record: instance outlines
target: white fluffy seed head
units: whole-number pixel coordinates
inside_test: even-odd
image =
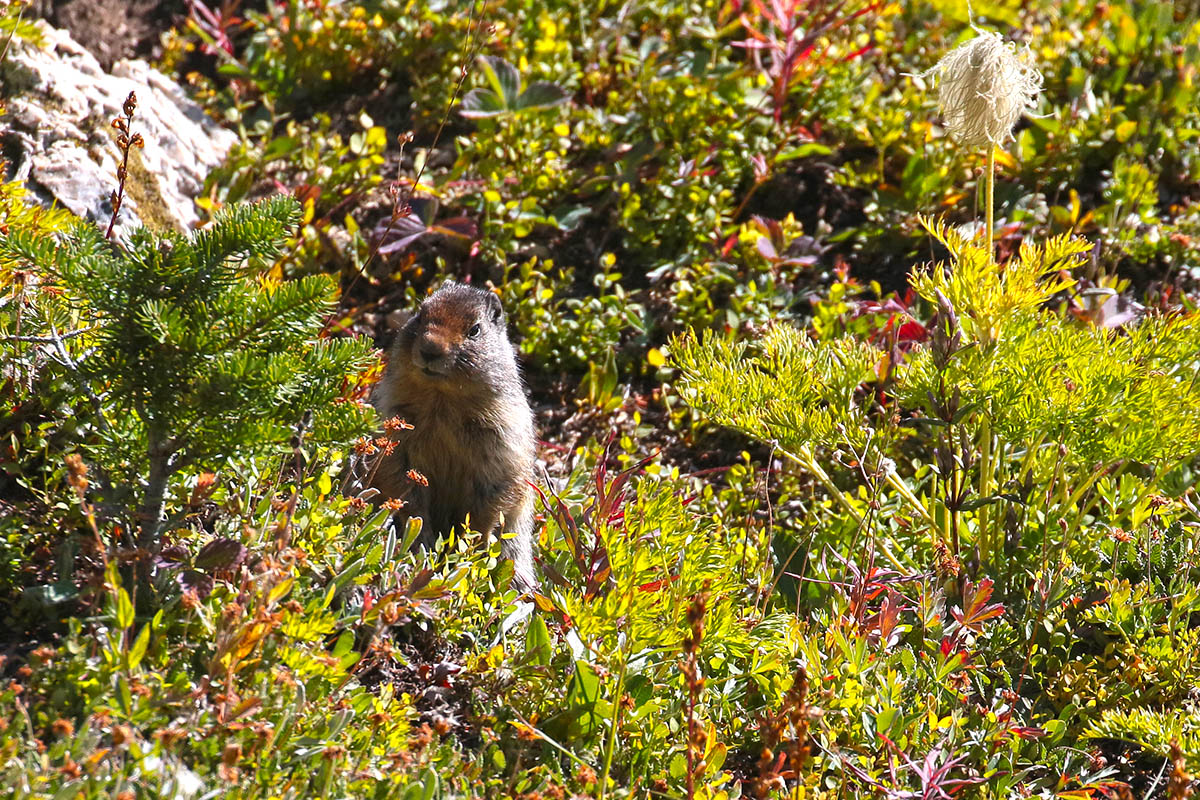
[[[1019,56],[1013,43],[1004,41],[1000,34],[993,32],[980,32],[977,36],[947,53],[926,75],[933,74],[939,82],[939,105],[946,127],[957,141],[968,147],[999,144],[1012,138],[1012,130],[1022,113],[1035,107],[1042,85],[1042,74]]]

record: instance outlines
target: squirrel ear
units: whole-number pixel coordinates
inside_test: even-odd
[[[487,304],[491,319],[497,323],[502,323],[505,319],[504,311],[500,300],[496,293],[491,291],[487,291]]]

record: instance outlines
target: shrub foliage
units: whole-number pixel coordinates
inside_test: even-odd
[[[1196,686],[1200,684],[1200,324],[1197,320],[1200,22],[1188,4],[1111,2],[933,4],[716,0],[577,4],[524,0],[473,3],[310,2],[247,7],[189,2],[190,21],[165,37],[164,69],[188,68],[197,97],[242,137],[197,201],[208,221],[189,235],[139,230],[117,243],[65,212],[38,209],[20,183],[0,183],[0,381],[0,782],[15,798],[854,797],[1188,797],[1200,768]],[[539,590],[519,596],[495,538],[462,529],[421,550],[369,493],[347,497],[346,461],[388,448],[366,408],[376,366],[367,337],[384,346],[404,310],[443,276],[493,286],[505,303],[541,424]],[[971,154],[950,146],[926,73],[973,25],[1019,40],[1046,80],[1037,113],[1017,125],[1009,148]],[[0,16],[16,48],[36,34],[13,3]]]

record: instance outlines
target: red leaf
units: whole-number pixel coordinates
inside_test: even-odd
[[[637,587],[640,592],[655,592],[672,583],[679,579],[679,575],[673,575],[668,577],[645,583]]]
[[[913,320],[909,320],[901,325],[897,333],[897,337],[899,341],[925,341],[927,334],[926,328],[920,323]]]
[[[983,622],[1001,615],[1004,611],[1004,604],[998,603],[988,605],[988,601],[991,597],[993,589],[993,580],[985,579],[978,584],[972,584],[969,580],[964,589],[963,612],[953,608],[951,614],[959,624],[968,629],[977,631],[981,629]]]
[[[1045,729],[1039,727],[1017,726],[1011,726],[1007,732],[1012,734],[1019,739],[1032,740],[1040,738],[1046,735]]]
[[[874,48],[874,44],[868,44],[852,52],[844,57],[842,61],[850,61],[863,55]]]
[[[897,625],[900,609],[899,594],[889,586],[886,590],[888,594],[881,607],[878,616],[878,625],[881,644],[886,648],[892,633]]]
[[[735,233],[728,238],[723,245],[721,251],[721,256],[726,258],[738,241],[738,237]]]

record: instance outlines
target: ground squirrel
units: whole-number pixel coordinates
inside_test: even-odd
[[[397,447],[379,463],[371,484],[387,497],[401,497],[408,503],[397,515],[397,524],[419,515],[424,521],[423,541],[427,543],[469,518],[471,528],[494,534],[513,533],[502,540],[501,553],[515,563],[514,585],[524,590],[535,587],[533,560],[533,473],[536,446],[532,411],[525,395],[513,346],[509,342],[503,308],[495,293],[448,281],[425,301],[400,330],[391,349],[388,363],[372,401],[383,420],[399,417],[414,427],[391,434]],[[428,481],[427,487],[408,476],[414,469]]]

